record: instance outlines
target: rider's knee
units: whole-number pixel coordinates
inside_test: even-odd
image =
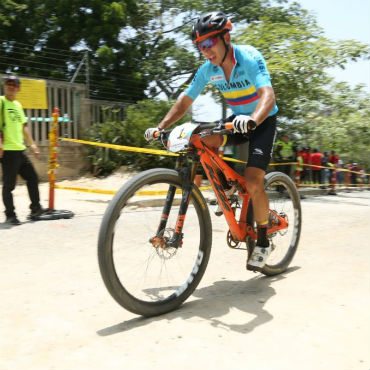
[[[219,148],[221,146],[222,142],[222,137],[219,135],[211,135],[200,140],[209,147],[215,149]]]
[[[253,181],[247,181],[247,185],[248,191],[252,196],[255,194],[257,194],[264,191],[263,183],[262,183],[256,179]]]
[[[246,173],[246,180],[248,191],[253,197],[253,194],[257,194],[264,191],[264,177],[256,173],[252,173],[248,172],[250,173]]]

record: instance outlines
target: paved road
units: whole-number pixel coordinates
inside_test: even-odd
[[[100,222],[110,196],[61,191],[57,193],[56,208],[75,211],[74,219],[26,223],[9,229],[0,223],[1,246],[0,251],[0,369],[201,369],[369,369],[369,314],[370,310],[369,283],[369,191],[342,193],[336,196],[307,197],[302,203],[304,221],[300,246],[290,269],[281,276],[270,278],[245,271],[245,252],[227,249],[225,242],[226,225],[224,220],[213,216],[214,242],[210,261],[203,280],[193,296],[177,311],[156,318],[144,319],[126,311],[115,303],[104,287],[98,269],[96,251],[97,234]],[[27,213],[27,198],[24,186],[16,188],[16,203],[20,218],[24,220]],[[48,195],[45,186],[41,193]]]

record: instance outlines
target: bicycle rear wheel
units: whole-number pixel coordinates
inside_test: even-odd
[[[302,217],[299,193],[290,177],[280,172],[273,172],[265,175],[265,189],[269,199],[269,208],[280,216],[285,218],[288,222],[288,227],[269,235],[270,243],[272,251],[262,271],[263,274],[271,276],[281,273],[287,269],[293,258],[298,246],[300,236]],[[270,225],[272,216],[270,212]]]
[[[109,292],[118,303],[131,312],[145,316],[154,316],[173,310],[186,300],[200,282],[206,268],[210,254],[212,239],[211,219],[206,202],[198,188],[193,184],[191,191],[191,196],[183,226],[183,238],[178,247],[168,246],[167,242],[174,234],[175,225],[184,188],[180,177],[176,171],[167,169],[154,169],[140,173],[123,186],[114,197],[108,207],[103,218],[99,234],[98,247],[99,266],[103,280]],[[175,186],[176,192],[168,217],[166,226],[158,231],[161,217],[163,221],[163,209],[170,186]],[[156,236],[161,238],[162,244],[154,245],[150,240]]]

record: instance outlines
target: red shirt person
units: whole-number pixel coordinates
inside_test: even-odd
[[[304,182],[309,182],[310,180],[311,169],[309,165],[311,164],[311,148],[309,147],[304,147],[302,153],[302,157],[304,165],[302,174],[301,179]]]
[[[323,154],[316,149],[314,149],[312,154],[311,154],[312,174],[313,182],[319,184],[321,184],[322,183],[321,178],[321,172],[322,168],[320,167],[314,167],[317,166],[322,166],[322,162]]]
[[[337,166],[339,160],[339,156],[336,155],[334,149],[333,151],[332,149],[331,154],[328,158],[328,162],[332,163],[335,166],[333,167],[337,167]]]

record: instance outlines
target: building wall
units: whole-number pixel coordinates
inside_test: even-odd
[[[80,144],[64,143],[59,142],[58,151],[58,157],[57,162],[59,166],[57,170],[57,182],[66,179],[76,179],[88,171],[88,162],[86,158],[86,147]],[[49,159],[49,149],[48,145],[38,145],[40,151],[40,155],[38,159],[35,158],[32,152],[29,148],[25,151],[32,162],[39,176],[40,181],[44,182],[48,181]],[[23,183],[22,179],[19,177],[19,183]],[[0,165],[0,175],[2,173]]]

